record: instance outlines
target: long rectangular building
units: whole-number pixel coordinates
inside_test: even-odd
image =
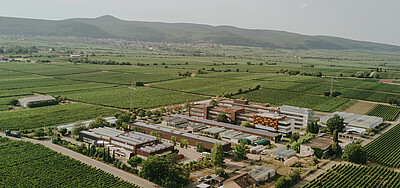
[[[230,143],[220,140],[207,137],[193,134],[180,131],[163,127],[154,125],[147,124],[142,122],[136,122],[132,123],[128,123],[128,128],[129,128],[135,127],[145,131],[146,134],[150,134],[152,132],[157,132],[160,136],[161,138],[170,140],[172,136],[176,137],[178,142],[183,139],[187,139],[189,141],[189,145],[196,147],[197,142],[198,143],[202,143],[206,149],[212,149],[215,143],[220,143],[225,151],[229,150],[231,145]]]
[[[249,134],[259,136],[263,138],[267,138],[271,140],[273,140],[275,136],[279,135],[277,134],[269,131],[240,126],[227,123],[220,122],[212,120],[205,119],[196,117],[192,117],[184,115],[176,114],[172,114],[171,116],[180,118],[185,119],[191,122],[198,123],[200,123],[211,126],[215,126],[224,128],[228,130],[233,130],[238,131]]]
[[[280,116],[284,116],[289,121],[294,121],[294,128],[305,128],[314,118],[314,114],[312,109],[296,107],[292,106],[284,105],[278,108],[270,107],[269,104],[262,105],[250,103],[246,100],[232,99],[234,100],[221,100],[216,103],[218,104],[214,106],[212,105],[198,104],[190,105],[189,115],[194,116],[200,117],[206,119],[215,119],[217,115],[221,113],[225,114],[234,122],[238,124],[245,121],[253,122],[254,116],[258,114],[276,114]]]

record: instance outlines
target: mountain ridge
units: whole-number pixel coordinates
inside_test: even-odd
[[[254,47],[262,47],[282,49],[323,49],[342,50],[357,49],[372,50],[395,51],[400,51],[400,46],[355,40],[332,36],[316,35],[305,35],[284,31],[261,29],[248,29],[225,25],[219,26],[213,26],[204,24],[184,23],[148,22],[144,21],[129,21],[120,19],[110,15],[105,15],[95,18],[73,18],[61,20],[50,20],[23,18],[4,17],[0,16],[0,34],[10,35],[15,34],[21,35],[64,36],[89,37],[92,38],[110,38],[141,41],[146,42],[173,42],[194,43],[205,42],[229,45],[234,45]]]

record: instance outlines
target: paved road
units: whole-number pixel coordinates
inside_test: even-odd
[[[80,161],[93,167],[97,168],[114,175],[121,178],[122,179],[140,186],[145,188],[152,187],[161,187],[147,180],[127,172],[117,168],[108,165],[99,161],[90,158],[84,155],[65,148],[58,145],[53,144],[48,140],[37,140],[26,138],[21,138],[7,137],[14,140],[30,141],[29,142],[41,144],[48,148],[65,155]],[[6,136],[2,133],[0,133],[0,136]]]

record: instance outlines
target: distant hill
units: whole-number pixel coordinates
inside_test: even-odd
[[[111,38],[142,41],[149,42],[185,42],[189,43],[206,42],[230,45],[249,46],[275,48],[290,49],[334,49],[338,50],[353,49],[381,50],[386,51],[400,51],[400,46],[351,40],[337,37],[321,36],[311,36],[281,31],[254,29],[244,29],[231,26],[214,26],[198,24],[180,23],[144,22],[140,21],[129,21],[121,20],[112,16],[103,16],[96,18],[76,18],[58,21],[18,18],[0,17],[0,34],[9,34],[33,35],[50,36],[70,36],[100,38]]]

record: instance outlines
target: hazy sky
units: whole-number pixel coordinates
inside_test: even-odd
[[[5,16],[50,19],[56,20],[77,17],[97,17],[103,15],[112,15],[121,19],[139,21],[183,22],[208,24],[213,25],[230,25],[245,28],[252,28],[280,30],[312,35],[321,35],[338,36],[352,39],[400,45],[400,0],[204,0],[200,1],[186,0],[144,0],[140,1],[134,0],[0,0],[0,15]]]

